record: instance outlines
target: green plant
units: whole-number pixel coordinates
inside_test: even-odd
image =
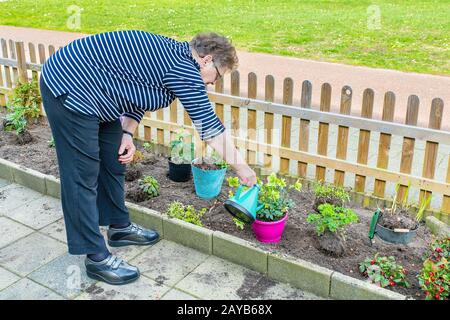
[[[264,205],[257,213],[258,220],[265,221],[274,221],[282,219],[290,208],[294,208],[294,203],[289,196],[289,191],[293,189],[300,192],[302,186],[298,179],[294,184],[287,186],[285,179],[279,178],[273,173],[267,177],[267,182],[265,183],[258,179],[258,183],[261,187],[258,199],[260,204]]]
[[[139,179],[138,183],[142,191],[147,194],[151,197],[155,197],[159,195],[159,191],[160,187],[158,182],[154,177],[150,176],[146,176],[142,178],[144,179]]]
[[[155,144],[153,140],[150,142],[144,142],[143,145],[144,150],[146,150],[148,152],[153,152],[154,150]]]
[[[219,153],[214,150],[212,153],[210,158],[212,162],[213,163],[221,169],[225,169],[229,167],[229,164],[221,157]]]
[[[359,264],[359,271],[370,280],[370,282],[375,284],[381,287],[393,286],[397,285],[406,287],[410,287],[410,284],[407,282],[406,277],[407,271],[400,265],[395,262],[395,258],[391,256],[387,257],[379,257],[378,253],[372,258],[367,258]]]
[[[282,219],[289,209],[293,207],[294,205],[293,201],[289,198],[289,192],[293,189],[297,191],[301,191],[302,185],[298,179],[294,184],[287,186],[285,179],[279,178],[273,173],[267,177],[267,182],[263,183],[258,177],[256,182],[261,186],[258,197],[258,203],[264,205],[257,213],[258,220],[265,221],[274,221]],[[240,186],[239,177],[229,177],[227,180],[229,186],[233,188]],[[234,196],[234,192],[230,189],[229,194],[230,198]],[[243,192],[248,189],[245,185],[241,192]]]
[[[140,162],[145,158],[144,154],[139,150],[136,150],[133,156],[133,158],[131,162],[132,165],[135,165]]]
[[[423,268],[421,270],[420,274],[417,276],[421,289],[425,292],[427,300],[442,300],[449,299],[450,295],[450,237],[445,237],[447,238],[438,239],[431,243],[430,249],[426,254],[424,258]]]
[[[328,203],[336,205],[343,206],[350,201],[350,196],[346,190],[342,187],[330,184],[326,184],[321,182],[316,182],[314,185],[314,192],[316,199],[316,207],[324,203]]]
[[[51,140],[48,141],[48,145],[50,148],[54,148],[55,146],[54,136],[53,138],[52,136]]]
[[[358,221],[358,216],[350,209],[345,208],[325,203],[318,206],[319,213],[310,213],[307,218],[307,222],[311,223],[315,225],[317,234],[320,236],[327,230],[334,232],[342,231],[344,227],[350,224]]]
[[[12,130],[16,130],[16,134],[20,134],[24,131],[29,120],[39,117],[40,113],[39,106],[41,102],[41,98],[37,82],[34,78],[30,81],[24,82],[19,81],[12,92],[8,97],[7,110],[8,113],[5,118],[6,121],[4,129],[7,131]]]
[[[177,132],[175,139],[171,141],[169,145],[170,149],[171,161],[176,164],[180,164],[184,163],[187,164],[191,163],[194,157],[195,150],[194,147],[194,143],[186,141],[192,141],[192,135],[183,130]]]
[[[176,218],[202,227],[201,217],[206,213],[207,209],[205,208],[200,210],[196,210],[192,205],[183,205],[181,202],[175,201],[168,206],[167,213],[169,217]]]
[[[418,222],[422,221],[425,209],[427,208],[432,198],[432,195],[430,195],[430,196],[426,198],[422,198],[422,200],[417,213],[416,216],[416,221]]]
[[[236,218],[233,218],[233,221],[238,229],[243,230],[245,225],[246,224],[242,221]]]

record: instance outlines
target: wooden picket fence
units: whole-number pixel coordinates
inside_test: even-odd
[[[401,183],[398,200],[403,199],[406,189],[409,184],[419,190],[418,202],[430,195],[441,197],[438,208],[434,208],[437,217],[448,223],[450,211],[450,158],[447,154],[446,178],[435,177],[439,145],[450,146],[450,132],[441,130],[441,123],[444,110],[444,102],[439,98],[433,99],[427,128],[417,126],[419,110],[419,98],[412,94],[408,100],[405,124],[394,123],[395,95],[392,91],[385,93],[381,120],[372,119],[374,103],[374,91],[368,87],[363,93],[361,113],[359,117],[350,115],[352,103],[352,87],[344,86],[341,90],[339,113],[331,113],[331,84],[323,83],[321,87],[320,110],[312,108],[312,84],[306,79],[301,85],[300,105],[294,105],[294,84],[291,78],[284,79],[282,103],[275,103],[275,90],[274,77],[270,75],[265,76],[264,100],[257,100],[257,75],[253,72],[248,74],[247,97],[240,96],[240,74],[236,71],[231,74],[230,94],[224,94],[224,81],[218,81],[215,85],[215,90],[208,93],[218,115],[224,123],[228,121],[227,129],[231,131],[236,144],[243,153],[250,164],[263,166],[268,171],[276,171],[283,174],[294,174],[300,177],[307,177],[307,168],[313,166],[315,180],[326,181],[326,170],[334,170],[330,183],[343,186],[347,175],[354,175],[353,190],[382,198],[392,196],[386,193],[388,183]],[[46,54],[51,55],[56,51],[54,46],[28,44],[28,57],[26,57],[24,43],[1,39],[0,78],[0,104],[5,106],[5,95],[18,79],[27,79],[38,74],[46,58]],[[147,112],[135,135],[141,139],[167,145],[175,132],[181,128],[194,132],[191,121],[186,112],[182,111],[184,117],[179,117],[180,103],[174,100],[167,112],[158,109],[155,116]],[[391,153],[391,142],[394,136],[402,137],[400,168],[388,169]],[[424,142],[425,149],[420,176],[412,174],[415,146],[418,141]],[[348,152],[351,130],[357,130],[358,142],[356,162],[348,160]],[[376,166],[369,165],[371,135],[379,134]],[[336,153],[331,155],[328,151],[329,142],[336,142]],[[375,180],[372,190],[367,189],[367,181],[370,177]],[[274,141],[273,134],[276,129],[280,131],[280,141]],[[258,130],[263,130],[264,136],[263,141],[258,141],[257,136]],[[329,133],[332,126],[337,127],[337,135],[331,137]],[[279,169],[272,168],[274,158],[279,158]],[[311,133],[313,124],[318,126],[317,137]],[[295,123],[298,127],[298,133],[294,136],[292,128]],[[296,172],[289,171],[292,162],[295,162]],[[238,132],[243,127],[247,127],[244,136]],[[311,149],[312,142],[315,138],[316,151]],[[292,147],[294,140],[298,138],[298,147]],[[257,161],[258,155],[263,159],[262,164]],[[263,117],[262,125],[258,125],[258,120]],[[139,131],[143,132],[143,136],[139,136]],[[276,115],[281,118],[276,122]]]

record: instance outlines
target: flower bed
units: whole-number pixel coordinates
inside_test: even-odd
[[[141,162],[136,164],[136,169],[141,170],[141,177],[152,176],[159,182],[159,195],[146,200],[142,197],[138,179],[126,182],[126,196],[127,200],[161,212],[166,212],[172,202],[178,201],[185,205],[192,205],[196,210],[207,209],[200,219],[204,227],[236,236],[252,242],[254,246],[260,247],[275,253],[293,257],[297,257],[361,280],[366,280],[366,276],[359,271],[359,264],[368,258],[373,258],[378,252],[379,256],[394,256],[396,263],[407,269],[406,280],[410,285],[409,289],[395,285],[387,288],[405,295],[421,299],[425,298],[425,293],[421,290],[417,277],[422,269],[423,257],[429,250],[428,246],[434,238],[423,224],[419,227],[417,235],[413,241],[407,245],[385,243],[377,238],[371,247],[367,236],[373,212],[366,210],[354,205],[348,205],[359,217],[358,221],[348,226],[346,232],[347,250],[339,257],[329,255],[319,247],[317,235],[315,226],[307,221],[307,217],[317,205],[315,195],[304,187],[301,192],[292,192],[291,197],[295,205],[289,212],[289,217],[281,241],[275,244],[264,244],[257,241],[249,225],[245,225],[241,230],[233,221],[232,216],[224,209],[223,204],[232,190],[225,182],[218,197],[211,200],[201,199],[196,195],[192,179],[186,182],[172,182],[167,175],[169,166],[166,156],[156,155],[143,148],[139,147],[144,157]],[[29,130],[33,137],[33,142],[29,144],[19,145],[14,144],[14,139],[10,138],[13,133],[0,132],[0,157],[47,174],[59,176],[57,166],[55,149],[50,147],[51,135],[49,128],[45,125],[30,125]],[[233,173],[229,170],[225,177],[234,177]]]

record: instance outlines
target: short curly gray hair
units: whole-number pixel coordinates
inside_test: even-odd
[[[208,55],[208,54],[212,56],[214,61],[218,67],[224,67],[232,71],[238,68],[238,59],[235,48],[227,38],[223,36],[216,33],[210,32],[204,32],[196,35],[190,42],[190,46],[197,51],[198,55],[201,57]]]

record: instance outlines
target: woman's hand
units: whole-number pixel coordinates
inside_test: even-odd
[[[134,147],[133,139],[130,135],[126,134],[123,134],[121,144],[119,150],[119,160],[122,164],[126,164],[130,163],[133,159],[134,154],[136,150],[135,145]]]
[[[240,179],[240,183],[246,186],[251,187],[257,183],[256,174],[247,164],[243,165],[236,166],[236,173]]]

